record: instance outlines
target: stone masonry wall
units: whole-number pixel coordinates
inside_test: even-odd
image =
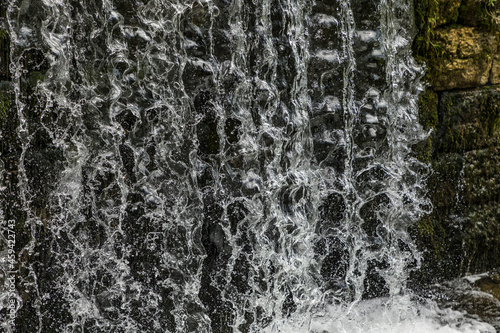
[[[427,282],[493,270],[500,268],[500,28],[500,0],[415,0],[415,9],[418,32],[414,45],[414,53],[420,61],[426,64],[426,80],[429,84],[428,89],[420,96],[420,113],[422,126],[433,132],[428,140],[418,145],[416,150],[421,159],[432,164],[433,172],[428,182],[434,209],[432,214],[421,220],[414,232],[424,253],[424,268],[417,274],[420,281]]]

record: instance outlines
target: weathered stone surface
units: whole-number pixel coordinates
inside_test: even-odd
[[[458,23],[468,26],[477,27],[486,29],[490,29],[493,25],[497,25],[493,17],[497,10],[498,4],[493,2],[489,2],[482,0],[462,0],[459,11]]]
[[[431,43],[435,51],[429,63],[431,68],[431,81],[432,87],[436,90],[446,90],[460,88],[470,88],[484,85],[488,83],[493,60],[493,55],[497,48],[495,36],[486,32],[480,31],[475,28],[469,27],[455,27],[451,28],[436,29]]]
[[[429,89],[420,95],[418,103],[420,125],[421,124],[425,130],[430,131],[434,131],[439,122],[438,113],[438,95],[434,91]],[[431,161],[433,149],[433,140],[434,134],[430,134],[428,138],[414,146],[413,149],[418,159],[426,163]]]
[[[424,218],[417,224],[415,232],[420,247],[424,252],[424,261],[423,268],[418,274],[421,281],[434,281],[439,278],[449,279],[467,274],[473,274],[489,270],[500,265],[500,192],[500,147],[471,151],[461,154],[457,153],[443,154],[432,162],[434,172],[428,182],[431,199],[434,205],[434,209],[431,215]]]
[[[465,163],[464,167],[463,190],[462,200],[467,204],[486,203],[497,203],[500,209],[500,146],[488,149],[471,151],[464,154]]]
[[[459,0],[439,0],[435,1],[436,5],[436,12],[432,14],[434,14],[436,18],[435,21],[435,26],[440,26],[446,24],[454,23],[458,20],[459,9],[461,1]]]
[[[422,270],[417,273],[417,279],[424,283],[487,271],[500,266],[500,207],[498,197],[499,189],[497,176],[492,174],[499,171],[494,168],[488,172],[485,168],[490,168],[492,163],[497,163],[498,156],[491,159],[488,152],[482,151],[468,154],[464,157],[459,154],[447,154],[433,164],[434,173],[429,181],[429,186],[434,207],[433,213],[420,221],[416,226],[415,233],[419,247],[424,251],[424,261]],[[478,195],[471,195],[471,191],[479,191]],[[479,168],[483,171],[474,173],[475,168]],[[485,155],[478,159],[477,154]]]
[[[0,56],[0,80],[5,80],[9,79],[9,48],[10,40],[6,30],[2,29],[0,29],[0,51],[1,49]]]
[[[497,274],[489,274],[489,276],[482,277],[479,281],[475,281],[477,277],[467,277],[429,286],[421,295],[425,297],[431,297],[438,305],[442,309],[452,308],[453,310],[463,312],[472,317],[479,318],[483,322],[487,323],[493,326],[496,332],[500,332],[500,280]]]
[[[455,23],[458,19],[459,9],[461,1],[459,0],[432,0],[428,1],[424,0],[422,1],[417,1],[415,5],[416,5],[416,13],[419,20],[417,21],[427,20],[429,27],[433,29],[433,28],[447,24]]]
[[[490,294],[500,301],[500,274],[491,274],[493,275],[486,276],[475,282],[475,286],[479,287],[482,291]],[[499,314],[498,320],[500,321],[500,316]]]
[[[433,129],[431,136],[413,148],[419,159],[431,164],[433,173],[428,180],[429,195],[434,207],[432,214],[425,217],[414,227],[415,239],[424,253],[423,268],[414,274],[419,282],[427,282],[453,278],[469,273],[483,272],[500,267],[500,86],[489,86],[500,84],[500,54],[499,49],[500,1],[476,0],[446,1],[436,0],[415,0],[416,23],[419,30],[414,46],[414,54],[427,65],[426,79],[432,86],[420,97],[419,106],[420,122],[425,129]]]
[[[500,144],[500,86],[493,86],[476,90],[464,91],[451,91],[442,93],[439,106],[439,112],[441,121],[436,130],[436,140],[435,144],[436,152],[460,152],[483,148]]]
[[[432,168],[434,172],[428,183],[428,187],[430,191],[430,195],[436,212],[444,213],[448,214],[459,202],[458,194],[461,188],[461,176],[464,164],[464,159],[462,155],[455,153],[442,155],[441,158],[433,160],[432,164]]]
[[[464,248],[464,260],[462,274],[474,274],[491,270],[491,269],[500,267],[500,224],[497,222],[500,221],[500,206],[498,201],[485,204],[481,204],[467,209],[468,212],[463,224],[459,225],[464,232],[462,239]]]
[[[493,58],[493,61],[491,73],[491,78],[490,80],[492,84],[500,84],[500,54],[496,53]]]

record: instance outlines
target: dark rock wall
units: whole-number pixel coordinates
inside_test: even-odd
[[[414,231],[420,246],[424,251],[424,265],[418,276],[419,281],[426,282],[492,270],[500,268],[500,52],[500,0],[415,0],[415,10],[418,33],[414,43],[414,53],[420,61],[426,64],[426,80],[429,84],[427,91],[420,96],[421,123],[432,133],[428,140],[418,145],[415,150],[423,160],[432,164],[433,172],[428,183],[434,208],[433,213],[422,220]]]

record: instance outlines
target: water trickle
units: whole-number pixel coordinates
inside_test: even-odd
[[[18,170],[19,210],[25,214],[24,227],[30,235],[18,254],[30,259],[21,263],[22,304],[17,315],[31,318],[31,332],[364,332],[372,324],[376,333],[391,327],[411,331],[425,320],[407,288],[408,273],[420,265],[420,255],[406,230],[431,207],[425,196],[426,166],[411,156],[411,146],[427,136],[418,123],[416,104],[422,70],[411,57],[412,0],[345,0],[329,1],[275,0],[235,1],[9,0],[7,21],[11,42],[11,62],[21,151]],[[459,332],[453,328],[426,321],[428,331]]]

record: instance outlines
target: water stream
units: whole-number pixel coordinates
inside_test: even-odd
[[[427,136],[418,123],[417,97],[422,88],[423,69],[412,59],[413,15],[412,0],[181,0],[9,0],[6,23],[11,38],[10,64],[18,121],[19,162],[17,176],[18,208],[1,207],[6,212],[16,208],[24,218],[25,238],[17,256],[21,258],[17,292],[17,329],[3,323],[9,332],[495,332],[485,324],[459,321],[457,315],[416,303],[407,282],[410,272],[420,266],[421,257],[407,229],[433,208],[426,197],[425,180],[430,168],[413,157],[411,147]]]

